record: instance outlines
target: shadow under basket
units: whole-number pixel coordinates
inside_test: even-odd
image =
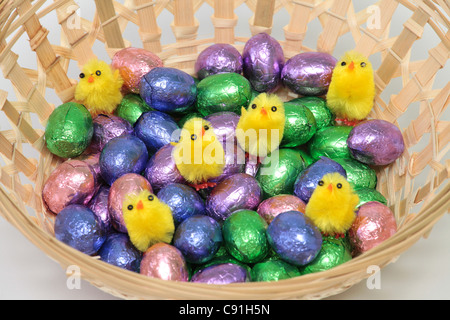
[[[0,2],[0,63],[5,83],[11,86],[14,94],[0,90],[0,118],[3,127],[0,133],[0,214],[41,250],[65,269],[71,265],[78,265],[83,279],[114,296],[130,299],[319,299],[339,293],[369,276],[366,269],[373,264],[383,268],[420,239],[427,236],[436,222],[447,212],[450,204],[449,163],[448,157],[450,134],[448,111],[450,85],[445,67],[450,51],[449,21],[450,9],[448,2],[441,0],[381,0],[368,7],[360,8],[358,1],[342,0],[328,1],[314,0],[292,1],[258,0],[246,1],[234,0],[127,0],[123,1],[95,0],[96,10],[90,7],[91,21],[79,15],[83,10],[76,2],[69,0],[42,1],[20,0],[8,0]],[[377,61],[374,65],[377,94],[371,117],[392,122],[401,129],[405,143],[405,152],[390,166],[377,168],[377,189],[385,196],[397,222],[398,232],[378,246],[347,262],[329,270],[274,282],[252,282],[222,286],[154,279],[113,266],[69,247],[56,239],[53,234],[53,216],[47,214],[41,199],[42,187],[48,176],[62,160],[48,152],[44,139],[44,129],[49,115],[59,104],[73,100],[79,67],[94,57],[109,59],[121,48],[133,46],[150,50],[163,60],[165,66],[181,69],[193,75],[196,58],[203,49],[214,43],[231,43],[241,52],[250,36],[262,32],[269,33],[279,41],[287,59],[303,51],[322,51],[338,57],[344,52],[337,49],[340,42],[351,42],[347,49],[355,49]],[[435,46],[425,48],[419,43],[426,35],[436,38]],[[298,96],[282,89],[279,93],[285,101]],[[133,29],[139,42],[134,43],[124,38]],[[28,50],[14,51],[24,39]],[[169,29],[163,26],[162,15],[170,19]],[[174,43],[163,44],[161,40],[172,38]],[[239,28],[246,31],[243,35],[234,34]],[[206,18],[199,10],[211,13]],[[29,62],[35,62],[35,67],[28,67]],[[51,43],[56,38],[59,43]]]

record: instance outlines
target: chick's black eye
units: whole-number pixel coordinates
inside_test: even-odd
[[[209,126],[207,125],[205,125],[204,128],[204,130],[209,130]]]
[[[84,73],[80,73],[79,76],[80,78],[84,78],[85,76],[85,74]]]
[[[362,66],[360,67],[365,67],[366,65],[365,61],[364,63],[363,61],[360,65]]]
[[[338,183],[337,186],[338,189],[341,189],[342,188],[342,184],[340,183]]]
[[[101,75],[101,71],[99,70],[97,70],[96,73],[97,76],[100,76]]]
[[[345,66],[346,64],[346,62],[342,62],[341,65],[341,66]]]
[[[277,107],[276,106],[272,106],[271,110],[274,112],[278,111],[277,110]]]
[[[257,105],[256,104],[252,104],[251,108],[252,106],[252,109],[256,109],[257,107]]]
[[[131,211],[133,209],[133,205],[128,205],[127,209]]]
[[[321,179],[318,183],[319,186],[323,186],[324,185],[324,181],[322,180]]]
[[[149,195],[148,198],[149,201],[153,201],[154,199],[153,195]]]
[[[193,134],[191,136],[191,140],[196,140],[197,139],[197,135]]]

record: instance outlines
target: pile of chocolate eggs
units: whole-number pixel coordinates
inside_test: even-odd
[[[157,56],[143,49],[129,48],[117,52],[110,66],[119,70],[124,80],[123,97],[114,114],[100,114],[93,119],[83,105],[75,102],[66,103],[56,108],[48,120],[45,137],[48,149],[62,160],[45,182],[42,191],[42,199],[48,213],[55,216],[55,237],[72,247],[121,268],[160,279],[218,284],[253,281],[275,281],[329,269],[343,263],[381,243],[396,232],[396,222],[385,197],[376,190],[377,182],[376,168],[390,164],[400,157],[404,148],[401,132],[394,125],[382,120],[367,120],[353,127],[336,125],[325,98],[336,59],[329,54],[318,52],[300,53],[286,61],[281,45],[265,32],[249,38],[242,53],[229,44],[213,44],[198,55],[195,67],[195,77],[175,68],[165,67]],[[276,162],[251,163],[236,142],[235,131],[242,107],[247,108],[252,99],[260,92],[276,93],[282,86],[300,97],[285,102],[286,126]],[[213,180],[217,186],[198,191],[189,186],[178,171],[172,156],[173,147],[185,122],[193,116],[208,119],[222,143],[233,146],[225,149],[225,168],[222,175]],[[305,207],[317,183],[325,174],[338,171],[348,180],[360,198],[355,222],[344,239],[323,236],[315,225],[304,215]],[[131,244],[122,216],[122,207],[125,197],[148,189],[171,208],[176,229],[171,243],[157,243],[142,254]]]

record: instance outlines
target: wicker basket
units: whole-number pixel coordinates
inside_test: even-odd
[[[367,277],[367,268],[373,264],[384,268],[423,236],[427,236],[433,226],[450,207],[449,159],[450,122],[444,120],[449,100],[450,87],[448,75],[444,68],[450,52],[449,20],[450,6],[447,0],[381,0],[368,8],[353,0],[304,0],[300,1],[274,0],[127,0],[121,3],[110,0],[96,0],[96,11],[87,9],[92,16],[91,21],[80,16],[77,4],[71,0],[6,0],[0,2],[0,64],[3,75],[15,96],[0,89],[0,155],[0,214],[25,235],[28,239],[65,269],[71,265],[80,266],[83,279],[115,296],[133,299],[306,299],[327,297],[343,291]],[[379,246],[346,263],[327,271],[270,283],[249,283],[220,286],[173,282],[150,278],[118,268],[81,253],[56,240],[53,235],[53,217],[46,214],[41,199],[42,185],[60,160],[46,149],[43,135],[46,121],[55,106],[73,99],[78,67],[94,56],[107,60],[119,49],[129,46],[143,47],[159,55],[167,66],[179,68],[191,73],[198,53],[213,43],[230,43],[240,50],[251,35],[260,32],[272,33],[281,43],[287,59],[302,51],[324,51],[339,57],[343,52],[336,49],[341,41],[347,49],[354,47],[372,58],[377,69],[375,77],[378,94],[371,116],[392,122],[401,128],[407,148],[402,156],[392,165],[378,169],[378,190],[385,195],[398,223],[398,232]],[[423,36],[437,38],[434,47],[423,48],[419,42]],[[21,41],[29,41],[28,51],[13,52]],[[138,44],[126,40],[126,34],[134,34]],[[392,34],[392,26],[400,23],[399,34]],[[281,94],[285,99],[297,97],[284,90]],[[196,15],[204,7],[212,16]],[[245,34],[235,34],[238,24]],[[54,22],[45,29],[44,22]],[[35,62],[34,67],[29,67],[30,60]],[[247,11],[252,17],[244,17]]]

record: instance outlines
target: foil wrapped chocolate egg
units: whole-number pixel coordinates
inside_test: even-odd
[[[150,111],[141,115],[135,124],[134,129],[135,135],[144,142],[147,147],[149,154],[153,154],[161,148],[169,143],[178,141],[180,129],[172,117],[162,112],[156,111]]]
[[[101,152],[105,145],[112,139],[119,136],[133,133],[133,128],[129,122],[117,116],[100,114],[93,119],[93,125],[94,131],[90,147],[94,150]]]
[[[301,199],[306,203],[308,202],[319,181],[324,175],[328,173],[332,173],[336,172],[342,175],[346,178],[346,173],[342,166],[337,162],[326,157],[321,157],[321,158],[308,167],[300,173],[296,180],[294,184],[294,194]]]
[[[124,82],[122,89],[124,93],[139,93],[140,87],[140,82],[142,77],[156,67],[163,67],[163,62],[159,57],[150,51],[140,48],[129,47],[117,51],[113,56],[111,64],[112,68],[119,70],[121,76]]]
[[[91,113],[82,105],[74,102],[67,102],[57,107],[49,116],[45,130],[45,140],[48,150],[52,153],[62,158],[74,158],[82,154],[88,147],[90,143],[94,132]]]
[[[263,260],[267,255],[269,251],[269,245],[267,241],[266,232],[267,224],[263,218],[255,211],[242,209],[234,212],[224,221],[222,229],[224,242],[225,246],[230,254],[239,261],[246,263],[255,263]]]
[[[207,215],[220,222],[226,219],[235,211],[241,209],[246,209],[251,210],[256,209],[262,199],[262,191],[260,186],[256,179],[253,177],[244,173],[237,173],[226,178],[216,185],[207,198],[205,203]]]
[[[256,282],[277,281],[292,278],[301,275],[299,268],[287,262],[280,259],[275,260],[271,260],[258,263],[254,265],[251,271],[251,277],[252,281]]]
[[[219,140],[226,142],[228,141],[233,142],[235,141],[235,131],[240,118],[239,115],[233,112],[220,112],[208,115],[205,119],[210,122],[211,126],[214,128],[214,132]]]
[[[333,160],[342,165],[347,175],[347,181],[349,182],[353,189],[366,188],[375,188],[377,184],[377,178],[375,170],[367,165],[356,160],[351,158],[337,158]]]
[[[258,213],[269,225],[277,215],[283,212],[292,211],[298,211],[304,213],[306,205],[305,202],[296,196],[288,194],[282,194],[271,197],[265,200],[260,203],[257,209]]]
[[[140,95],[147,104],[156,110],[167,113],[184,113],[192,107],[197,95],[197,87],[192,76],[181,70],[167,67],[156,67],[142,77],[140,84]]]
[[[145,143],[134,135],[124,135],[112,139],[106,144],[101,153],[99,163],[100,165],[101,175],[106,183],[110,185],[118,178],[123,175],[129,173],[140,173],[144,170],[148,160],[148,152]]]
[[[294,184],[298,176],[305,167],[303,160],[299,152],[295,149],[281,148],[264,159],[255,178],[259,183],[263,192],[263,198],[265,199],[282,194],[293,194]]]
[[[254,90],[260,92],[272,92],[277,90],[281,84],[281,74],[284,66],[285,60],[283,49],[277,40],[266,33],[260,33],[251,37],[245,44],[242,55],[243,59],[243,74],[250,82]]]
[[[314,260],[320,251],[322,244],[322,236],[318,228],[314,225],[310,219],[300,212],[296,211],[289,211],[278,214],[269,225],[267,229],[267,238],[269,243],[272,248],[283,260],[296,266],[303,266]]]
[[[355,126],[351,131],[348,137],[347,143],[352,157],[363,163],[380,166],[390,164],[400,157],[404,150],[405,146],[402,134],[398,127],[391,123],[384,120],[375,119],[371,120],[365,121]]]
[[[87,205],[97,191],[100,186],[92,169],[86,162],[78,160],[67,160],[56,167],[44,183],[42,191],[42,197],[45,207],[52,212],[57,214],[67,206],[71,204],[78,204]]]
[[[143,99],[137,94],[129,93],[124,96],[114,112],[114,114],[126,120],[133,126],[142,114],[149,111],[153,111],[154,109],[147,105]]]
[[[311,96],[305,96],[303,97],[296,98],[289,101],[288,102],[293,104],[302,105],[308,108],[313,114],[315,118],[316,122],[317,130],[333,125],[334,121],[334,117],[332,113],[328,107],[325,99],[321,97]]]
[[[168,205],[171,209],[175,225],[176,227],[186,219],[198,215],[205,215],[205,205],[204,201],[198,193],[191,187],[187,185],[179,183],[170,183],[159,190],[157,194],[158,199]]]
[[[87,206],[92,210],[96,217],[102,229],[104,230],[105,234],[109,234],[113,232],[114,228],[111,222],[111,218],[109,213],[108,204],[109,193],[110,187],[108,186],[102,185],[96,194],[91,200]]]
[[[200,270],[191,277],[191,282],[198,283],[202,283],[218,285],[224,285],[232,283],[236,283],[249,282],[251,278],[247,270],[243,267],[236,264],[230,263],[225,263],[223,264],[213,265]]]
[[[312,112],[306,107],[302,105],[294,104],[290,102],[286,102],[284,103],[286,123],[285,124],[283,137],[279,147],[296,147],[306,143],[313,137],[316,132],[317,128],[316,121],[314,116]]]
[[[377,201],[385,205],[387,205],[387,199],[378,191],[375,189],[362,187],[360,188],[355,189],[355,193],[357,194],[359,198],[359,202],[357,206],[357,208],[366,203],[372,201]]]
[[[397,231],[397,224],[393,212],[385,205],[376,201],[372,201],[364,204],[359,207],[356,217],[352,225],[348,231],[348,236],[350,244],[352,248],[352,256],[357,256],[373,248],[394,235]]]
[[[167,145],[158,150],[149,160],[143,174],[145,178],[149,181],[156,193],[157,192],[167,185],[171,183],[187,183],[183,177],[178,170],[172,155],[173,150],[174,146],[168,143]]]
[[[231,140],[227,140],[223,145],[224,151],[224,166],[223,171],[221,175],[215,178],[210,179],[209,181],[217,183],[230,176],[239,173],[243,173],[245,169],[245,153],[235,141]]]
[[[294,56],[287,61],[282,70],[281,77],[283,84],[296,94],[307,96],[320,96],[326,94],[331,80],[332,73],[338,60],[329,54],[322,52],[304,52]]]
[[[115,266],[131,271],[139,273],[140,269],[140,265],[142,257],[142,253],[136,249],[130,240],[128,235],[123,233],[112,233],[107,236],[105,241],[98,253],[100,260]]]
[[[129,173],[120,177],[111,185],[108,197],[108,210],[111,218],[111,222],[113,226],[117,231],[121,232],[126,233],[127,231],[123,217],[123,209],[122,211],[123,203],[128,195],[138,195],[141,191],[147,190],[153,192],[152,187],[146,178],[138,174],[133,173]]]
[[[196,215],[185,219],[176,229],[173,239],[173,245],[180,250],[187,262],[195,264],[202,264],[212,259],[223,242],[221,227],[218,222],[210,217],[203,215]]]
[[[157,243],[149,248],[143,255],[140,267],[140,274],[150,277],[165,280],[187,282],[189,278],[188,269],[186,262],[180,251],[173,246],[165,243]]]
[[[241,74],[242,72],[243,64],[242,57],[239,51],[230,44],[218,43],[210,46],[203,50],[199,55],[194,66],[194,70],[199,80],[201,80],[211,75],[222,73],[236,73]]]
[[[105,240],[105,235],[94,214],[90,209],[83,205],[71,204],[64,208],[55,218],[54,229],[56,239],[68,245],[77,250],[89,255],[94,255],[99,251]]]
[[[251,93],[251,86],[248,80],[241,75],[234,73],[225,73],[210,76],[200,81],[197,86],[197,96],[196,107],[198,111],[205,117],[211,114],[219,112],[233,112],[240,115],[242,106],[247,107],[250,101]]]
[[[335,158],[351,158],[350,150],[347,144],[347,139],[352,128],[353,127],[347,126],[330,126],[317,131],[313,138],[309,141],[308,146],[309,154],[316,160],[323,156],[334,159]]]
[[[319,253],[315,259],[311,262],[305,266],[301,268],[301,275],[318,272],[325,271],[344,263],[352,259],[351,253],[349,249],[349,245],[345,243],[346,239],[337,239],[333,237],[329,236],[323,238],[322,246]]]

